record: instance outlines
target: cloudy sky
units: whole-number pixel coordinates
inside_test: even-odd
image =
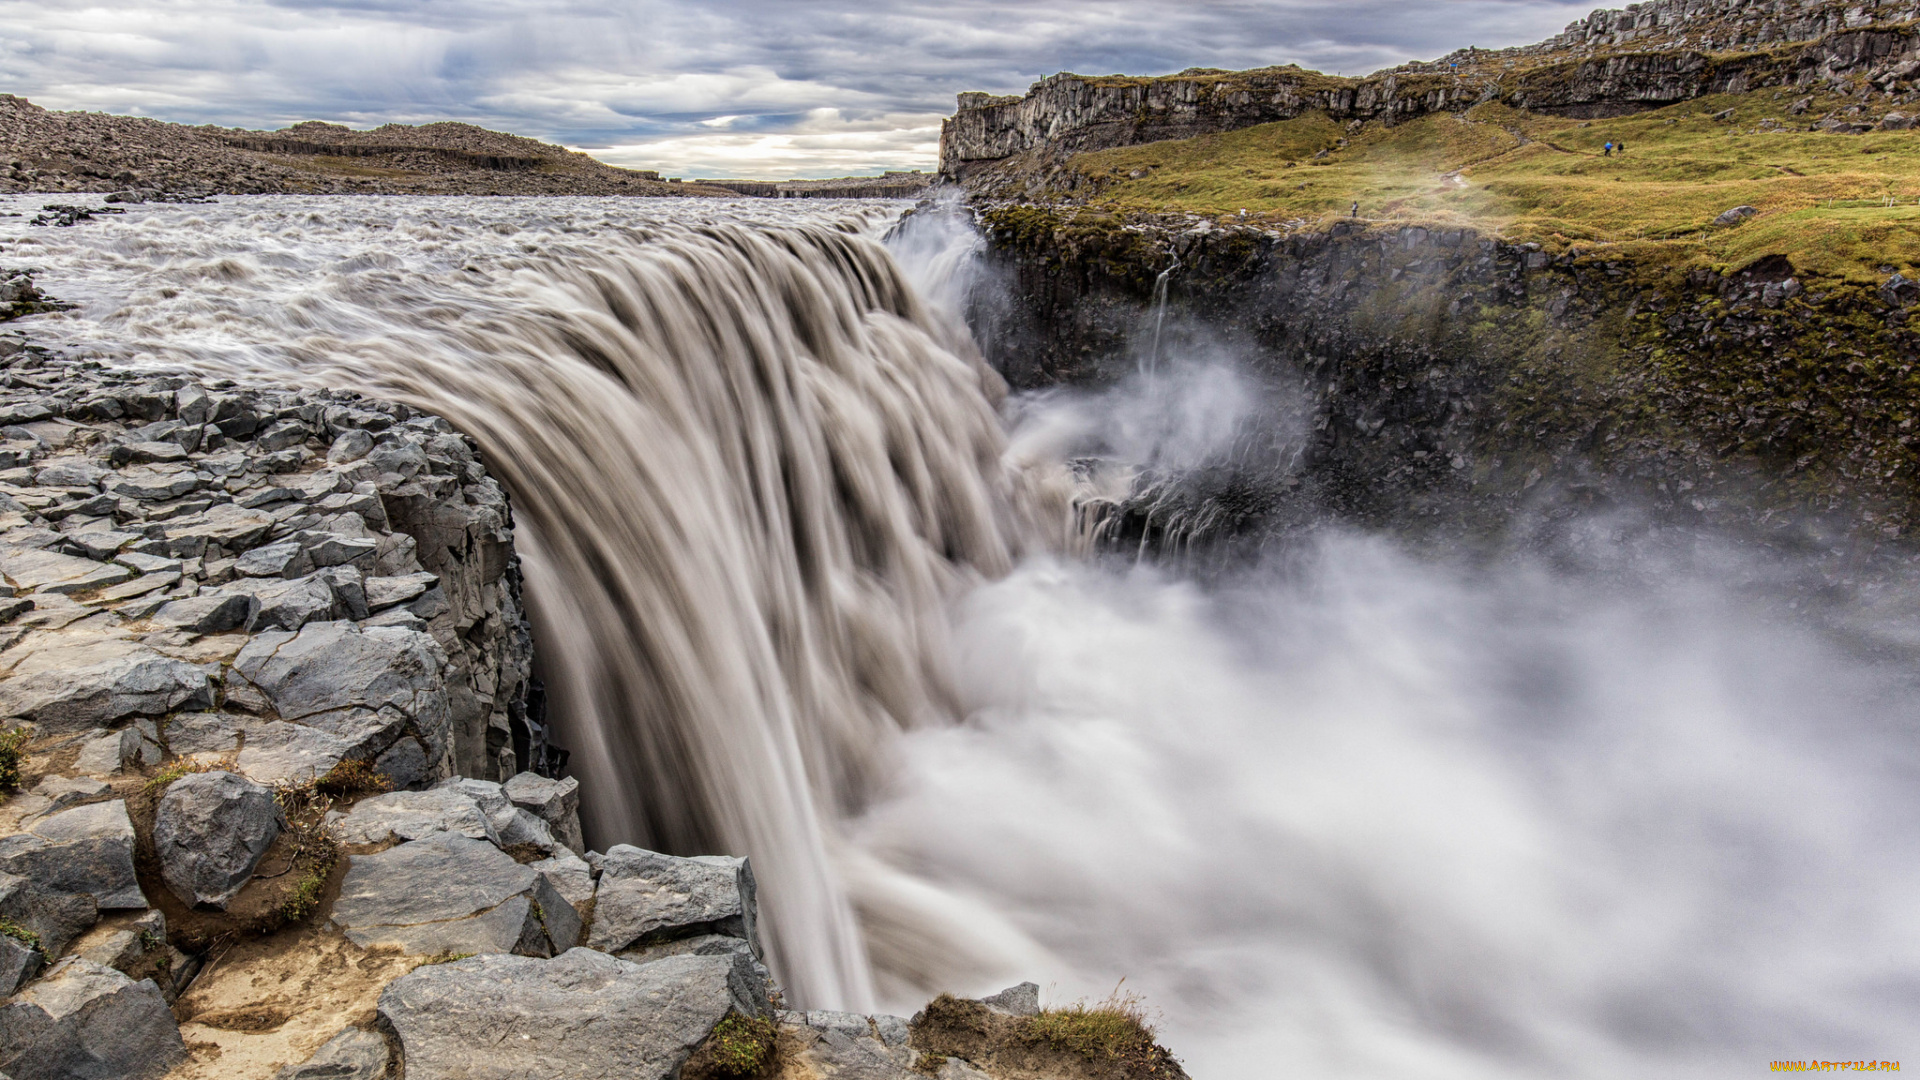
[[[939,122],[962,89],[1014,94],[1052,72],[1160,74],[1192,66],[1239,68],[1294,62],[1328,72],[1360,73],[1473,45],[1493,47],[1541,40],[1597,5],[1593,0],[1349,0],[1345,2],[1194,0],[857,0],[106,0],[0,0],[0,88],[49,108],[98,110],[184,122],[267,128],[317,118],[355,126],[456,119],[561,143],[617,164],[701,177],[821,177],[934,166]]]

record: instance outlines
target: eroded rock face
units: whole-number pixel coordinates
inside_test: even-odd
[[[89,895],[101,909],[142,908],[149,906],[136,878],[134,861],[135,833],[123,799],[82,806],[52,814],[31,824],[27,831],[0,838],[0,868],[56,891]]]
[[[223,909],[246,884],[281,829],[281,812],[270,789],[227,771],[212,771],[185,776],[169,786],[156,808],[153,842],[163,877],[171,891],[189,906]]]
[[[531,1077],[613,1077],[652,1080],[671,1078],[729,1012],[749,1013],[753,1006],[736,998],[730,979],[731,965],[721,957],[677,957],[641,966],[584,949],[573,949],[551,960],[489,955],[419,969],[395,981],[380,997],[379,1015],[395,1032],[403,1050],[409,1080],[515,1080]],[[490,1033],[485,1040],[474,1039],[476,1030]]]

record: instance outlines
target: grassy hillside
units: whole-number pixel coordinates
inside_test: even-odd
[[[1799,116],[1789,112],[1797,93],[1768,90],[1704,98],[1615,120],[1575,121],[1485,103],[1463,114],[1435,114],[1390,128],[1374,123],[1349,130],[1318,114],[1223,134],[1083,154],[1073,159],[1072,168],[1095,186],[1090,202],[1118,211],[1184,212],[1312,223],[1346,215],[1356,200],[1363,219],[1473,228],[1514,240],[1539,240],[1550,247],[1620,245],[1654,261],[1738,268],[1766,254],[1784,254],[1802,271],[1857,280],[1884,279],[1886,266],[1912,273],[1920,260],[1920,130],[1847,135],[1808,131],[1810,120],[1852,104],[1847,98],[1816,98]],[[1719,213],[1745,204],[1762,213],[1735,227],[1712,226]],[[1625,155],[1602,156],[1607,140],[1626,143]]]

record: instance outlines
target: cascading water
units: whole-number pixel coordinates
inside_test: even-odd
[[[361,387],[442,412],[482,442],[488,466],[509,484],[561,731],[591,798],[592,840],[752,855],[785,982],[809,1005],[913,1007],[932,989],[976,993],[1031,976],[1055,999],[1105,993],[1122,976],[1164,1012],[1164,1035],[1196,1076],[1571,1077],[1750,1075],[1771,1059],[1892,1059],[1920,1030],[1920,939],[1909,926],[1916,871],[1912,580],[1896,576],[1853,598],[1801,585],[1794,561],[1704,537],[1635,543],[1631,522],[1594,522],[1571,557],[1502,556],[1461,566],[1408,554],[1389,540],[1324,529],[1262,565],[1195,583],[1170,570],[1066,556],[1065,463],[1102,459],[1093,479],[1202,472],[1220,462],[1295,467],[1297,407],[1223,356],[1162,355],[1152,376],[1099,393],[1034,395],[995,412],[996,387],[948,313],[978,241],[961,229],[896,238],[905,275],[873,239],[895,208],[762,203],[269,198],[142,214],[65,231],[0,224],[10,259],[46,267],[41,284],[84,308],[38,325],[74,348],[247,376]]]

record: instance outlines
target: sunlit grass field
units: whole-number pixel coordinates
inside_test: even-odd
[[[1801,116],[1788,112],[1798,92],[1765,90],[1742,95],[1718,95],[1618,119],[1585,121],[1528,113],[1490,102],[1462,114],[1435,114],[1389,128],[1374,122],[1352,132],[1319,113],[1224,134],[1082,154],[1073,166],[1102,185],[1094,201],[1119,210],[1180,211],[1277,221],[1345,217],[1357,200],[1362,219],[1470,227],[1502,237],[1565,246],[1624,245],[1643,259],[1739,267],[1767,253],[1784,255],[1804,271],[1862,280],[1884,276],[1883,265],[1911,272],[1920,256],[1920,130],[1841,135],[1807,130],[1812,119],[1851,103],[1846,98],[1817,98]],[[1746,204],[1761,213],[1732,228],[1711,224],[1724,211]],[[1624,154],[1602,156],[1608,140],[1625,143]]]

